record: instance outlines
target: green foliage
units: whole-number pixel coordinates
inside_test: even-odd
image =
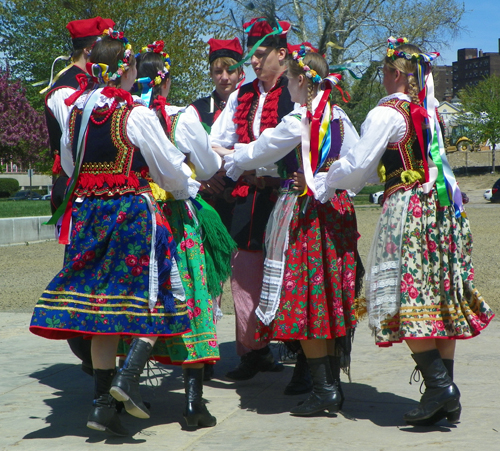
[[[19,183],[17,179],[11,178],[0,178],[0,197],[8,197],[10,196],[19,190]]]
[[[211,90],[211,83],[207,74],[208,70],[206,36],[224,37],[219,24],[224,21],[223,0],[148,0],[139,2],[132,0],[113,1],[101,0],[94,1],[86,0],[63,1],[59,0],[12,0],[0,3],[0,46],[10,62],[13,73],[18,78],[33,82],[48,80],[53,60],[60,55],[69,55],[72,49],[72,43],[65,25],[70,21],[98,16],[111,18],[116,22],[115,29],[123,31],[131,43],[135,51],[139,51],[140,47],[159,39],[164,40],[172,61],[172,70],[173,82],[169,101],[173,103],[184,104]],[[56,73],[64,67],[65,62],[57,62],[55,69]],[[28,92],[28,97],[35,96],[33,89]]]

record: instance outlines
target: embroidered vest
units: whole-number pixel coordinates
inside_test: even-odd
[[[423,159],[421,150],[410,114],[410,104],[407,100],[391,99],[379,106],[382,106],[394,109],[403,115],[406,125],[406,132],[403,138],[399,142],[389,143],[381,161],[385,168],[385,190],[384,197],[386,198],[395,192],[400,189],[408,190],[423,181],[425,176]]]
[[[191,104],[197,111],[205,128],[209,131],[217,118],[225,107],[226,103],[221,100],[215,90],[210,96],[198,99]],[[212,101],[214,105],[213,112],[211,106]]]
[[[126,126],[129,115],[133,108],[142,106],[135,105],[131,106],[124,105],[115,109],[111,114],[108,106],[94,109],[88,124],[87,135],[85,141],[85,152],[79,176],[75,190],[75,196],[110,196],[130,194],[136,195],[152,191],[146,178],[148,173],[148,167],[139,149],[133,146],[126,135]],[[76,148],[83,110],[74,107],[70,116],[70,136],[74,158],[76,154]]]

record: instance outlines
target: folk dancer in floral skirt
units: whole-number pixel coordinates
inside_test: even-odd
[[[62,214],[60,242],[66,245],[64,267],[48,286],[34,309],[30,329],[35,334],[54,340],[82,336],[92,339],[92,359],[95,383],[94,404],[86,425],[90,428],[118,435],[127,435],[127,431],[121,426],[110,389],[115,373],[117,346],[121,336],[139,337],[125,364],[132,387],[149,356],[149,350],[158,337],[182,335],[191,327],[182,291],[171,287],[171,279],[179,278],[175,262],[176,249],[169,226],[152,195],[149,183],[141,174],[147,170],[163,188],[175,193],[178,198],[187,198],[196,194],[199,184],[191,178],[191,170],[184,163],[184,155],[168,141],[154,112],[134,102],[128,91],[133,85],[137,72],[133,53],[124,35],[109,28],[107,35],[94,45],[87,70],[106,88],[90,91],[77,91],[65,101],[69,104],[76,103],[69,119],[69,133],[64,133],[66,144],[61,151],[73,154],[75,165],[67,197],[53,219]],[[145,417],[149,415],[140,398],[133,394],[125,403],[127,409]],[[86,80],[85,76],[81,81],[83,88]]]
[[[459,421],[461,410],[459,390],[453,381],[454,356],[456,340],[474,337],[487,326],[494,315],[474,286],[474,271],[471,260],[472,236],[462,202],[462,196],[447,160],[436,108],[431,63],[439,54],[423,52],[403,38],[390,37],[383,68],[384,78],[383,82],[388,94],[368,115],[362,127],[361,139],[348,154],[333,163],[326,179],[327,189],[345,188],[358,192],[366,182],[375,181],[378,171],[385,185],[383,210],[375,235],[367,268],[367,296],[369,319],[378,346],[385,347],[405,340],[423,377],[426,389],[417,407],[404,415],[405,422],[412,425],[430,425],[446,417],[451,424]]]
[[[257,309],[258,323],[256,337],[260,340],[300,340],[312,377],[313,391],[305,401],[291,410],[292,415],[309,416],[325,410],[336,412],[341,409],[344,398],[340,383],[342,349],[348,361],[352,332],[356,324],[355,304],[356,280],[359,276],[357,245],[358,235],[354,208],[346,190],[338,190],[322,201],[318,200],[314,179],[324,179],[331,164],[359,140],[357,132],[342,109],[332,103],[330,94],[341,78],[337,74],[328,75],[328,64],[322,56],[301,45],[294,53],[288,64],[288,87],[292,100],[301,105],[284,118],[277,127],[266,129],[256,141],[246,145],[236,144],[234,153],[224,157],[228,175],[236,179],[243,171],[276,162],[283,180],[279,198],[269,220],[266,231],[266,255],[260,304]],[[304,173],[307,186],[304,193],[294,187],[294,176],[298,171]],[[319,90],[320,83],[324,83],[324,91]]]

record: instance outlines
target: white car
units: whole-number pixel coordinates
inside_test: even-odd
[[[384,197],[384,191],[380,191],[378,192],[377,192],[370,194],[369,199],[370,202],[373,203],[378,204],[381,206],[383,205]]]
[[[484,192],[483,196],[486,200],[490,201],[492,197],[492,189],[488,189]]]

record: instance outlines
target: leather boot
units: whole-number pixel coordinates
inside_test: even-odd
[[[460,407],[460,393],[457,386],[453,382],[449,375],[437,349],[415,354],[411,354],[421,372],[423,377],[426,389],[421,398],[419,406],[404,415],[404,420],[411,425],[423,425],[422,422],[428,419],[428,425],[440,420],[441,410],[445,417],[455,418]]]
[[[297,406],[291,409],[290,414],[298,416],[311,416],[315,414],[326,410],[331,413],[339,411],[341,399],[340,395],[334,383],[331,371],[328,357],[325,356],[320,358],[308,359],[307,360],[311,375],[313,384],[313,391],[305,401]]]
[[[93,368],[91,354],[91,340],[87,339],[81,337],[75,337],[67,340],[70,347],[75,356],[76,356],[82,361],[81,368],[87,375],[93,376]]]
[[[87,425],[90,429],[106,432],[113,435],[120,436],[128,436],[128,431],[122,427],[116,409],[115,400],[109,393],[111,382],[116,372],[115,370],[106,370],[94,369],[95,392],[94,395],[93,408],[88,416]]]
[[[235,369],[226,373],[226,378],[237,381],[242,381],[251,379],[259,372],[278,372],[283,371],[284,367],[281,363],[277,362],[274,357],[271,350],[267,345],[263,348],[258,350],[253,350],[242,356],[240,363]]]
[[[211,427],[215,426],[217,422],[215,417],[211,415],[206,406],[205,402],[202,398],[203,394],[203,368],[198,368],[184,367],[183,370],[186,401],[185,411],[183,415],[186,421],[188,427]]]
[[[344,394],[342,389],[340,376],[341,370],[341,357],[333,355],[328,355],[328,357],[332,374],[334,383],[340,395],[340,403],[339,410],[342,410],[343,405],[345,398]]]
[[[118,401],[122,401],[127,412],[135,417],[145,419],[150,418],[150,412],[143,402],[140,394],[139,385],[140,376],[150,355],[152,348],[151,344],[141,339],[136,339],[132,344],[122,368],[120,368],[111,385],[110,394]]]
[[[297,353],[297,359],[291,380],[285,388],[284,393],[286,395],[296,395],[308,393],[312,390],[313,386],[310,373],[305,354],[301,351]]]

